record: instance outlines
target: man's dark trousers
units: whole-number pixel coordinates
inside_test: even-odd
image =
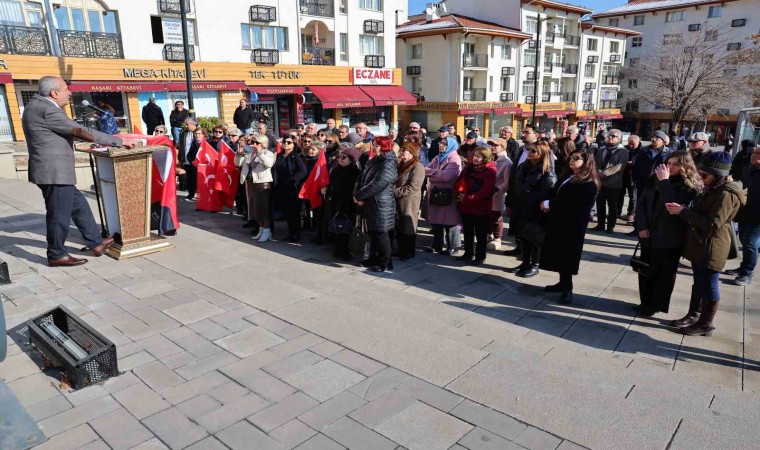
[[[46,206],[47,241],[48,245],[47,254],[47,259],[60,259],[68,255],[64,247],[69,232],[70,224],[72,220],[80,232],[86,245],[92,249],[102,243],[101,229],[96,223],[87,201],[81,192],[74,185],[37,185],[42,191]]]
[[[602,186],[596,200],[598,224],[600,227],[605,225],[606,220],[606,229],[610,231],[614,229],[617,220],[617,216],[619,209],[620,193],[620,189],[605,187]]]

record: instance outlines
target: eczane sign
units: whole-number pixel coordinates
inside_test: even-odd
[[[352,68],[351,73],[351,80],[354,85],[393,85],[393,69],[356,68]]]

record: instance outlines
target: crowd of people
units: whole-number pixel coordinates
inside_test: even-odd
[[[187,201],[194,201],[196,182],[193,161],[203,140],[216,149],[223,140],[236,152],[241,181],[235,206],[257,243],[272,240],[275,222],[286,222],[285,242],[300,242],[303,229],[314,232],[313,244],[333,244],[333,257],[346,261],[361,259],[361,265],[376,273],[393,269],[393,254],[402,261],[416,257],[419,218],[423,218],[431,229],[432,245],[426,250],[473,265],[483,265],[489,252],[501,249],[505,218],[509,218],[508,234],[514,237],[514,247],[503,253],[517,257],[521,264],[503,270],[526,279],[544,270],[558,273],[558,283],[545,287],[546,291],[560,293],[559,303],[573,303],[573,276],[578,274],[589,222],[597,221],[591,231],[613,234],[619,218],[634,227],[628,235],[638,238],[640,315],[667,313],[681,257],[692,263],[693,285],[688,315],[670,324],[684,335],[710,334],[720,300],[719,279],[730,253],[743,244],[743,259],[738,269],[726,272],[736,277],[734,283],[742,286],[750,282],[757,262],[760,239],[760,147],[747,140],[737,154],[710,149],[707,133],[693,133],[686,144],[656,130],[645,147],[640,137],[631,134],[623,146],[621,131],[614,128],[598,134],[595,138],[570,125],[560,137],[528,124],[522,127],[519,144],[511,127],[502,127],[497,138],[485,139],[474,126],[461,138],[453,125],[445,124],[431,141],[420,124],[412,122],[403,134],[392,128],[387,136],[373,136],[366,124],[358,122],[353,130],[330,119],[322,130],[313,123],[303,124],[275,139],[265,119],[245,128],[252,117],[236,112],[236,127],[217,126],[209,133],[188,116],[176,136],[179,159],[186,171]],[[321,189],[322,203],[315,208],[298,196],[304,183],[324,156],[330,183]],[[368,244],[358,248],[356,243],[363,234]],[[241,99],[240,112],[248,105]]]

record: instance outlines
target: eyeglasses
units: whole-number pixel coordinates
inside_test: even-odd
[[[223,134],[223,131],[221,130],[214,130],[213,133],[216,134]]]
[[[294,142],[291,140],[286,140],[282,142],[284,143],[282,144],[287,145],[292,145]]]
[[[540,152],[536,149],[527,149],[528,153],[533,154],[537,154]]]
[[[227,136],[232,137],[238,137],[238,135],[236,134],[230,134]]]
[[[581,160],[585,160],[586,159],[579,155],[574,155],[569,158],[569,161],[573,162]]]
[[[257,141],[253,140],[252,140],[248,142],[252,145],[260,145],[261,143]]]

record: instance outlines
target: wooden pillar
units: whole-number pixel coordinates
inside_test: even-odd
[[[128,110],[126,114],[129,120],[127,127],[127,132],[132,133],[135,124],[139,128],[142,134],[147,134],[147,129],[142,129],[142,122],[138,99],[138,94],[134,92],[126,93],[127,101],[127,108]],[[167,125],[167,130],[171,133],[171,128]]]
[[[484,113],[484,119],[483,126],[481,130],[481,137],[486,138],[490,137],[490,130],[491,114],[489,113]]]
[[[15,141],[24,141],[25,137],[22,126],[21,118],[20,105],[19,106],[17,95],[14,84],[10,83],[5,85],[6,95],[11,123],[12,125]]]
[[[340,126],[343,125],[342,118],[342,109],[335,109],[334,108],[332,117],[336,122],[336,126]]]

